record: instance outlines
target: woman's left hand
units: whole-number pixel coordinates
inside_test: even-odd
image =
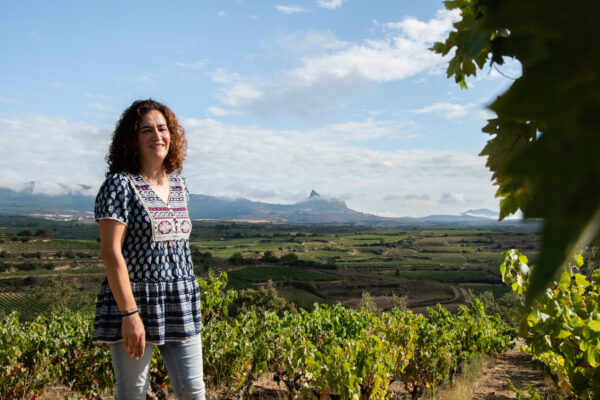
[[[145,328],[138,312],[122,318],[122,328],[123,342],[125,349],[131,357],[135,358],[136,360],[143,356],[145,348]]]

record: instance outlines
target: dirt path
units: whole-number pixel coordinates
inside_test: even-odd
[[[538,393],[545,399],[553,399],[557,398],[557,392],[551,381],[545,377],[542,371],[536,367],[531,359],[527,354],[519,352],[518,347],[524,342],[518,341],[516,347],[499,355],[489,363],[487,367],[477,381],[477,387],[471,400],[496,400],[517,399],[516,395],[507,388],[507,379],[510,379],[513,385],[518,389],[524,391],[528,385],[532,385]]]

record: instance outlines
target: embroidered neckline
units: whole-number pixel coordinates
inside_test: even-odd
[[[138,197],[141,201],[151,221],[152,231],[152,237],[154,241],[162,241],[185,240],[189,239],[191,228],[191,223],[188,213],[184,187],[182,179],[176,174],[169,174],[169,191],[168,204],[163,201],[154,191],[147,181],[138,174],[126,174],[131,183]]]
[[[171,179],[171,175],[167,174],[167,179],[169,182],[169,189],[166,203],[156,192],[152,186],[148,181],[148,180],[141,175],[142,174],[137,174],[145,184],[146,185],[148,186],[149,190],[153,192],[156,197],[161,201],[162,201],[164,205],[168,207],[171,202],[171,194],[173,186],[173,180]]]

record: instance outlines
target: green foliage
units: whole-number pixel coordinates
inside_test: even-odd
[[[484,306],[484,309],[487,314],[498,314],[502,320],[513,326],[517,325],[519,318],[518,313],[514,310],[518,310],[523,301],[523,295],[519,295],[513,292],[505,293],[497,298],[492,291],[487,290],[480,293],[476,293],[470,289],[468,289],[469,297],[468,301],[472,306],[475,300],[477,300]]]
[[[281,281],[290,281],[294,280],[307,281],[329,281],[339,279],[335,276],[331,275],[309,270],[306,270],[294,267],[280,266],[255,266],[233,271],[229,274],[234,277],[252,282],[265,282],[266,280]]]
[[[286,253],[285,255],[281,256],[279,261],[280,263],[292,266],[297,266],[299,261],[299,260],[298,256],[294,253]]]
[[[204,373],[208,384],[216,389],[219,394],[219,398],[234,398],[245,397],[250,391],[252,384],[262,376],[268,369],[268,363],[274,355],[274,349],[273,344],[278,336],[280,327],[279,319],[276,314],[269,312],[263,313],[259,319],[257,312],[251,311],[241,315],[236,319],[214,319],[205,325],[202,334],[204,353]]]
[[[202,336],[204,352],[204,369],[206,381],[222,399],[249,398],[253,384],[268,370],[288,389],[290,398],[315,399],[383,399],[388,397],[388,386],[393,379],[400,379],[418,397],[426,387],[448,381],[450,376],[458,370],[461,362],[473,354],[498,352],[507,347],[512,336],[510,329],[497,318],[487,316],[478,302],[470,309],[463,307],[454,315],[442,309],[430,310],[426,317],[397,309],[377,315],[365,309],[356,310],[340,306],[316,306],[313,311],[288,312],[284,310],[277,313],[250,305],[235,317],[228,316],[227,309],[237,297],[237,292],[224,291],[227,281],[225,274],[200,281],[204,314]],[[98,399],[113,387],[109,349],[91,342],[93,323],[92,316],[66,310],[23,323],[15,314],[6,315],[0,323],[0,399],[30,398],[40,394],[48,385],[61,384],[86,398]],[[168,381],[166,370],[158,353],[153,353],[150,371],[150,385],[155,395],[163,396]]]
[[[196,269],[201,267],[203,271],[208,271],[212,268],[213,262],[213,254],[209,251],[204,252],[200,251],[198,247],[192,245],[191,249],[192,261]]]
[[[286,300],[278,295],[277,291],[273,285],[272,281],[269,281],[266,286],[255,289],[251,288],[240,290],[237,297],[232,303],[229,308],[229,315],[234,318],[251,310],[256,311],[260,316],[266,312],[272,312],[281,317],[286,312],[295,312],[296,308],[293,304],[286,302]]]
[[[250,257],[244,257],[241,253],[237,252],[238,253],[234,253],[229,259],[229,262],[234,265],[252,265],[256,264],[256,260],[254,258]]]
[[[544,290],[543,295],[538,298],[533,309],[525,308],[525,302],[521,304],[519,333],[526,341],[527,345],[524,350],[547,366],[552,374],[556,377],[558,385],[563,392],[575,394],[580,399],[594,399],[600,396],[600,270],[595,270],[590,278],[577,272],[584,259],[577,254],[572,261],[563,270],[558,279],[550,283]],[[528,259],[516,250],[511,250],[506,253],[506,258],[500,269],[504,280],[516,293],[521,294],[530,289],[530,279],[535,267],[527,265]]]
[[[444,43],[436,43],[431,49],[445,55],[455,48],[455,54],[449,63],[447,72],[465,89],[467,77],[476,75],[477,68],[482,69],[488,59],[492,66],[503,64],[506,56],[517,59],[522,67],[522,75],[489,106],[498,115],[482,130],[494,136],[480,154],[488,156],[487,166],[492,170],[500,202],[502,218],[521,209],[526,218],[543,219],[542,244],[538,268],[533,272],[527,305],[540,295],[559,270],[574,254],[579,243],[587,243],[597,236],[600,228],[600,160],[596,155],[600,142],[598,112],[600,108],[600,44],[597,40],[596,21],[600,11],[600,2],[587,0],[567,3],[551,3],[541,0],[506,0],[500,1],[478,0],[447,0],[447,9],[460,9],[462,17]]]
[[[266,262],[272,263],[276,263],[280,261],[279,260],[274,254],[273,251],[269,250],[268,250],[264,252],[262,258],[261,256],[261,261]]]
[[[456,314],[451,314],[440,306],[436,310],[427,309],[427,317],[420,315],[415,316],[413,322],[416,326],[416,343],[414,355],[401,378],[407,390],[415,397],[421,395],[427,387],[434,387],[441,383],[447,383],[458,370],[463,361],[470,358],[475,354],[494,354],[512,346],[511,341],[516,335],[515,331],[502,322],[498,316],[489,316],[485,314],[482,304],[475,300],[473,306],[469,309],[461,305]]]
[[[228,313],[228,309],[237,296],[237,292],[232,290],[224,291],[227,284],[227,273],[223,273],[218,277],[210,276],[208,280],[205,280],[198,278],[197,279],[201,293],[202,315],[202,322],[205,324],[214,318],[223,319],[227,317]]]
[[[37,303],[36,298],[32,294],[0,292],[0,316],[6,316],[15,311],[19,313],[20,320],[25,321],[29,321],[34,319],[39,315],[47,312],[47,305]],[[20,280],[18,282],[20,283],[24,280]]]
[[[514,387],[514,386],[510,380],[511,379],[507,379],[507,383],[508,389],[512,391],[516,395],[519,400],[542,400],[542,398],[535,390],[532,385],[528,385],[526,389],[527,393],[526,395],[523,390],[522,391]]]
[[[71,279],[61,276],[51,276],[47,283],[37,289],[31,296],[33,302],[42,310],[48,310],[52,312],[61,312],[66,310],[79,311],[90,314],[95,310],[95,295],[85,292],[82,286],[77,279]]]
[[[42,393],[44,388],[50,384],[58,382],[91,399],[99,399],[105,390],[112,387],[112,368],[108,349],[92,344],[91,337],[93,320],[84,314],[66,311],[62,313],[54,313],[27,323],[20,323],[16,313],[11,314],[2,320],[0,324],[0,393],[0,399],[31,398],[35,395]]]

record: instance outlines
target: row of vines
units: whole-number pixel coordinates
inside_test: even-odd
[[[226,275],[200,282],[203,298],[203,339],[205,380],[220,398],[240,399],[249,397],[254,383],[266,372],[271,372],[292,399],[384,399],[390,383],[397,379],[416,399],[427,389],[449,382],[460,369],[463,362],[476,354],[500,352],[508,347],[516,332],[503,323],[498,316],[487,316],[479,302],[470,308],[462,307],[454,315],[441,307],[419,315],[397,309],[379,314],[339,306],[317,307],[311,312],[275,312],[251,310],[234,318],[227,316],[228,307],[238,294],[233,291],[223,291]],[[31,322],[20,322],[16,314],[11,314],[0,323],[0,399],[33,398],[47,386],[59,383],[88,398],[98,398],[112,388],[112,371],[108,349],[91,343],[92,317],[80,313],[62,312],[39,318]],[[166,371],[157,352],[151,368],[151,388],[165,387]]]
[[[583,264],[583,258],[577,254],[572,261],[566,265],[554,281],[550,282],[531,308],[523,302],[520,310],[516,310],[520,316],[519,335],[526,341],[526,345],[521,349],[546,366],[558,386],[564,394],[582,399],[600,399],[600,268],[586,275],[578,270]],[[504,282],[511,286],[512,290],[518,294],[525,294],[530,288],[530,278],[536,267],[528,265],[528,258],[515,250],[511,250],[506,253],[506,258],[500,269]]]

